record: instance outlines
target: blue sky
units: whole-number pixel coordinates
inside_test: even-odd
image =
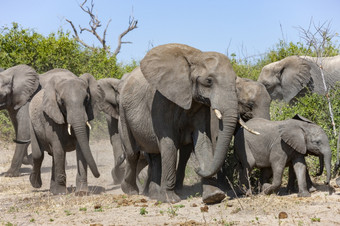
[[[138,22],[138,28],[126,35],[123,41],[130,41],[134,44],[123,45],[117,59],[124,63],[129,63],[132,59],[141,60],[150,47],[168,43],[184,43],[205,51],[215,51],[227,54],[235,53],[240,58],[247,57],[264,53],[275,46],[279,39],[296,42],[301,40],[297,27],[308,28],[312,17],[315,24],[330,22],[333,33],[340,33],[340,1],[334,0],[287,0],[283,1],[273,0],[269,1],[221,0],[202,1],[198,0],[174,0],[170,1],[152,0],[94,0],[96,13],[103,24],[100,34],[102,33],[107,22],[112,18],[107,35],[107,42],[112,49],[116,48],[118,35],[128,27],[129,16],[133,13]],[[78,6],[83,0],[1,0],[0,26],[11,26],[11,22],[17,22],[25,28],[31,28],[44,35],[55,32],[60,28],[71,31],[71,27],[65,20],[66,18],[72,20],[76,26],[80,25],[87,26],[89,18]],[[81,35],[85,42],[99,46],[98,42],[90,35]],[[339,36],[335,40],[339,41]]]

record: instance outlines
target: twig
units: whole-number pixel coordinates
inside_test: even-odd
[[[242,210],[244,210],[244,209],[240,201],[238,196],[237,195],[236,191],[235,191],[233,186],[228,177],[226,176],[227,179],[229,184],[233,191],[239,204],[240,204]]]

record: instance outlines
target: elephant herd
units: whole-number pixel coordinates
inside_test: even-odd
[[[76,195],[83,195],[88,192],[87,173],[88,165],[95,178],[100,176],[89,146],[90,121],[94,119],[96,110],[103,111],[106,115],[115,162],[111,173],[115,184],[120,184],[124,193],[132,195],[140,193],[137,183],[138,172],[148,164],[148,178],[143,193],[162,202],[179,202],[180,198],[175,191],[183,186],[186,164],[192,152],[198,161],[195,171],[201,178],[203,191],[202,198],[204,203],[217,203],[225,198],[225,194],[219,187],[215,176],[220,170],[225,161],[229,146],[234,136],[234,154],[239,163],[240,185],[248,186],[247,176],[254,167],[261,168],[262,190],[266,195],[276,191],[281,185],[284,167],[290,166],[289,186],[297,179],[300,196],[310,196],[310,192],[313,188],[304,159],[307,154],[312,154],[320,157],[320,174],[325,166],[327,173],[327,184],[330,180],[331,152],[327,136],[320,126],[299,115],[284,121],[271,121],[269,112],[271,100],[276,99],[291,102],[297,97],[305,94],[308,90],[319,93],[324,93],[321,73],[325,75],[326,86],[333,87],[340,78],[340,56],[325,59],[323,68],[318,67],[313,58],[293,56],[268,65],[263,68],[258,81],[237,77],[228,58],[224,55],[216,52],[204,52],[184,44],[166,44],[151,49],[142,60],[137,68],[120,79],[108,78],[97,80],[90,74],[84,74],[78,77],[66,69],[55,69],[39,75],[28,65],[19,65],[0,72],[0,110],[7,109],[15,129],[16,137],[16,146],[10,169],[4,175],[11,177],[19,176],[19,169],[23,163],[34,165],[29,179],[33,187],[38,188],[42,186],[41,167],[45,151],[53,157],[50,192],[54,194],[63,194],[67,192],[66,186],[65,157],[67,152],[76,150],[77,162]],[[27,148],[31,143],[32,155],[27,155]],[[120,169],[124,161],[124,170]]]

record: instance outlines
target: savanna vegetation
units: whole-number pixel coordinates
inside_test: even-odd
[[[121,64],[117,62],[115,55],[100,48],[89,48],[85,47],[72,38],[69,32],[58,30],[58,32],[44,36],[29,28],[24,28],[14,22],[11,27],[2,27],[0,30],[0,67],[5,69],[20,64],[26,64],[31,66],[39,73],[43,73],[54,68],[64,68],[69,70],[78,75],[85,73],[90,73],[97,79],[109,77],[120,78],[123,74],[131,71],[138,65],[138,61],[132,61],[128,64]],[[272,120],[283,120],[292,117],[298,113],[322,126],[328,135],[334,155],[336,152],[337,138],[334,134],[330,119],[330,114],[328,108],[328,103],[326,97],[315,94],[310,94],[297,100],[295,104],[291,105],[276,102],[272,102],[271,113]],[[279,40],[277,45],[269,49],[267,53],[256,58],[239,59],[234,53],[229,56],[235,71],[239,77],[245,77],[257,80],[263,66],[292,55],[302,55],[317,56],[316,51],[309,45],[300,42],[296,43]],[[10,121],[6,111],[0,111],[0,139],[5,140],[11,140],[14,136],[14,132]],[[332,103],[335,124],[339,129],[340,123],[340,89],[336,89],[331,91],[329,95]],[[340,47],[338,43],[329,39],[324,46],[324,50],[328,56],[332,56],[340,54]],[[95,125],[99,130],[103,130],[104,119],[101,115],[102,123],[98,122]],[[234,164],[229,161],[226,166],[229,167]],[[313,166],[317,169],[317,160]],[[313,168],[310,172],[316,172]]]

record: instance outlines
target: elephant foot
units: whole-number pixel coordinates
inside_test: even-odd
[[[148,188],[147,194],[144,195],[149,196],[150,199],[153,199],[158,200],[160,196],[160,190],[161,190],[159,185],[156,183],[152,181],[151,181]]]
[[[266,195],[268,195],[272,193],[272,185],[268,183],[264,183],[262,187],[262,192]]]
[[[86,183],[80,183],[82,184],[77,184],[75,194],[77,196],[83,197],[81,196],[87,196],[89,194],[88,189],[88,184]]]
[[[307,191],[302,191],[304,192],[299,192],[297,196],[300,197],[311,197],[311,194]]]
[[[317,189],[313,186],[312,186],[307,190],[311,193],[317,191]]]
[[[164,190],[159,193],[159,198],[158,196],[157,201],[159,201],[165,203],[177,203],[181,201],[181,198],[176,194],[174,190]]]
[[[67,189],[65,185],[55,185],[52,187],[50,187],[50,192],[54,195],[63,195],[67,193]]]
[[[24,157],[22,163],[25,165],[29,165],[33,166],[33,161],[32,154],[29,155]]]
[[[207,204],[211,204],[220,203],[225,197],[225,193],[217,187],[213,186],[214,185],[203,184],[203,191],[202,198],[203,202]]]
[[[139,190],[137,186],[138,185],[132,185],[130,184],[125,181],[124,180],[121,184],[121,188],[124,193],[130,195],[137,195],[139,194]]]
[[[117,167],[117,168],[114,167],[111,171],[111,175],[113,180],[113,184],[116,185],[121,183],[123,179],[124,173],[125,172],[124,168]]]
[[[76,191],[75,194],[75,196],[84,197],[82,196],[87,196],[89,194],[88,191]]]
[[[14,169],[16,170],[10,169],[8,171],[4,173],[4,176],[7,177],[19,177],[20,175],[20,174],[19,170]]]
[[[40,188],[42,186],[42,182],[40,173],[31,173],[30,175],[30,179],[29,177],[31,185],[35,188]]]

